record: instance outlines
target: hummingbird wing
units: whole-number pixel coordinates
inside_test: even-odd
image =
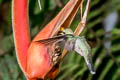
[[[66,40],[70,37],[73,37],[73,35],[69,34],[64,34],[66,35],[62,35],[54,36],[54,37],[41,40],[35,41],[36,42],[40,42],[40,43],[48,45],[51,44],[58,42],[61,42]]]
[[[34,42],[39,42],[43,44],[50,45],[48,44],[52,44],[56,42],[63,41],[65,39],[66,35],[58,35],[60,36],[56,36],[52,38],[49,38],[41,40],[36,41]]]

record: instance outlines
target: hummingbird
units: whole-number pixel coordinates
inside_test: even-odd
[[[64,46],[64,50],[65,49],[68,51],[74,51],[79,54],[83,57],[91,73],[91,74],[95,74],[95,72],[92,61],[91,49],[84,36],[75,36],[73,32],[70,28],[65,28],[67,29],[64,29],[59,33],[60,35],[55,36],[51,38],[40,40],[38,41],[44,44],[50,45],[51,44],[53,45],[53,49],[52,53],[53,51],[52,55],[55,57],[52,57],[54,65],[55,63],[56,65],[59,61],[60,63],[61,57],[61,50]]]

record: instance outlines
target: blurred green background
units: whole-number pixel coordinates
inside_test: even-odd
[[[88,21],[86,27],[82,33],[81,35],[84,35],[88,40],[92,42],[92,47],[94,46],[91,53],[93,56],[93,61],[96,72],[95,76],[91,74],[88,69],[83,58],[74,52],[70,52],[64,59],[61,64],[60,71],[60,72],[56,78],[56,80],[120,80],[120,0],[91,0],[91,6],[90,11],[88,17]],[[0,0],[0,80],[25,80],[25,78],[18,65],[16,58],[12,32],[11,5],[12,0]],[[69,0],[41,0],[42,10],[40,11],[37,0],[30,0],[29,5],[29,9],[30,25],[32,38],[51,20],[53,19]],[[74,20],[71,26],[72,29],[74,30],[78,24],[80,20],[80,11],[79,11]],[[86,0],[85,1],[84,3],[86,3]]]

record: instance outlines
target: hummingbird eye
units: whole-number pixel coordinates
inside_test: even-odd
[[[65,35],[65,32],[63,31],[59,31],[57,35]]]

